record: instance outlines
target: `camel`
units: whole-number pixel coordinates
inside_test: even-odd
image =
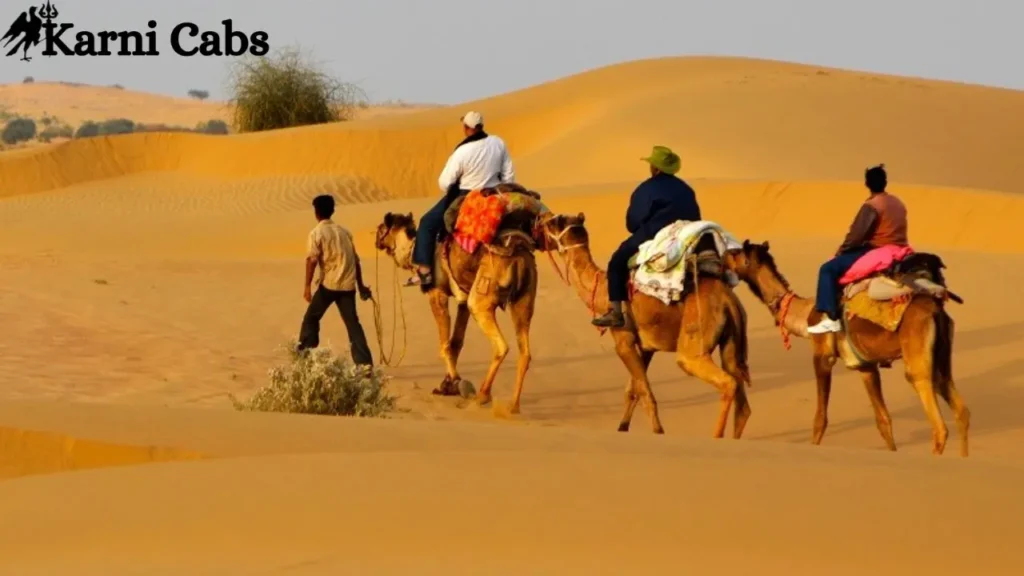
[[[618,428],[619,432],[628,432],[636,405],[642,398],[655,434],[664,434],[656,402],[647,377],[647,370],[655,352],[674,352],[678,365],[684,372],[707,382],[720,391],[720,409],[713,433],[714,438],[723,438],[730,407],[734,405],[733,438],[740,438],[751,412],[744,385],[750,385],[747,357],[746,314],[740,302],[722,276],[700,272],[696,290],[688,289],[679,302],[667,305],[659,299],[636,291],[623,311],[627,318],[626,327],[611,329],[616,352],[630,374],[625,393],[625,409]],[[574,216],[560,215],[547,217],[542,223],[548,250],[558,251],[565,263],[567,284],[573,284],[567,278],[575,275],[575,290],[594,316],[609,310],[606,274],[594,262],[590,251],[584,213]],[[721,368],[713,362],[711,355],[717,347],[720,353]]]
[[[741,250],[727,252],[725,262],[766,306],[780,328],[785,346],[789,348],[789,333],[811,340],[813,364],[817,383],[817,407],[813,427],[812,444],[820,445],[827,427],[832,368],[838,358],[849,368],[860,373],[875,414],[877,428],[889,450],[895,451],[891,419],[882,394],[880,368],[889,368],[894,360],[903,358],[906,376],[917,392],[932,428],[932,454],[943,454],[948,434],[936,400],[936,391],[954,412],[961,442],[961,457],[967,457],[970,413],[955,386],[951,368],[954,322],[944,309],[945,297],[960,303],[964,301],[945,288],[941,270],[944,266],[938,256],[919,252],[905,260],[898,275],[884,274],[900,285],[906,307],[898,326],[894,331],[859,316],[844,317],[844,332],[818,335],[808,334],[807,327],[820,321],[821,313],[815,310],[813,300],[800,297],[794,292],[778,269],[767,242],[756,244],[746,240]],[[922,286],[918,278],[931,287],[927,292],[909,287],[908,278],[914,286]]]
[[[533,237],[536,215],[519,211],[505,215],[494,242],[482,245],[471,254],[448,234],[436,244],[433,286],[424,289],[439,331],[440,354],[445,364],[446,376],[432,393],[445,396],[470,395],[473,388],[461,379],[457,366],[470,314],[491,343],[493,355],[485,377],[474,399],[481,406],[491,402],[491,389],[498,370],[508,353],[509,347],[497,323],[496,309],[507,309],[513,323],[519,353],[513,401],[509,409],[512,414],[519,413],[524,381],[531,361],[529,333],[535,307],[538,274],[533,250],[537,247]],[[388,212],[377,229],[376,248],[392,257],[398,267],[413,271],[412,255],[416,236],[416,224],[412,213],[398,214]],[[539,195],[514,184],[502,184],[495,189],[498,193]],[[449,312],[449,298],[455,298],[457,305],[454,327]],[[458,214],[462,199],[449,208],[448,215]]]

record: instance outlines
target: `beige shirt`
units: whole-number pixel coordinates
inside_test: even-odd
[[[340,291],[356,291],[356,255],[353,238],[350,231],[328,219],[319,222],[308,235],[307,256],[317,261],[319,269],[319,275],[316,282],[329,290]]]

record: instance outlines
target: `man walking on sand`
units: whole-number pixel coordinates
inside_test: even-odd
[[[357,288],[362,301],[372,298],[371,290],[363,283],[361,267],[351,233],[331,219],[335,210],[335,201],[329,194],[315,197],[312,203],[318,223],[309,234],[305,270],[304,299],[309,304],[301,325],[298,351],[315,348],[319,345],[320,320],[332,304],[337,306],[348,333],[352,360],[358,366],[369,368],[373,366],[372,355],[356,311],[355,295]],[[311,290],[314,271],[318,266],[320,271],[316,293]]]

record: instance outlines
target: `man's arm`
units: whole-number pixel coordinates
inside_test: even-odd
[[[864,204],[858,212],[850,228],[846,237],[836,253],[837,254],[859,247],[867,243],[877,226],[878,216],[877,212],[868,204]]]
[[[461,175],[461,158],[460,151],[464,148],[459,148],[449,157],[439,177],[438,182],[440,189],[446,194],[450,187],[458,181]]]
[[[311,232],[307,241],[307,253],[305,261],[305,273],[304,294],[308,295],[311,290],[311,286],[315,270],[318,264],[321,251],[319,241],[314,232]]]
[[[629,205],[626,212],[626,225],[627,231],[631,234],[635,233],[642,225],[650,210],[651,203],[647,187],[642,183],[635,189],[630,198]]]
[[[515,175],[511,159],[507,147],[503,147],[503,162],[500,176],[501,182],[508,183],[514,182]]]

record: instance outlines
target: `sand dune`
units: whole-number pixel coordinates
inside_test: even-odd
[[[1024,503],[1018,492],[1024,469],[1021,360],[1024,314],[1014,303],[1024,276],[1024,241],[1016,224],[1024,215],[1024,175],[1017,171],[1024,93],[744,59],[697,58],[642,61],[600,69],[481,101],[329,125],[242,136],[144,134],[92,139],[0,155],[0,445],[0,574],[240,573],[487,574],[753,573],[1020,574],[1024,566],[1011,552]],[[428,394],[441,377],[435,326],[418,291],[391,292],[395,270],[372,251],[372,230],[385,211],[423,212],[434,198],[436,173],[458,137],[457,119],[466,107],[482,110],[490,128],[510,142],[521,182],[542,192],[553,211],[586,214],[598,260],[620,241],[628,192],[645,174],[639,159],[655,143],[677,148],[706,214],[743,238],[771,241],[780,266],[798,292],[811,295],[818,265],[833,252],[864,193],[858,180],[867,164],[889,164],[893,190],[908,202],[914,246],[939,252],[948,265],[947,280],[967,302],[951,309],[957,326],[954,371],[973,414],[971,458],[957,459],[955,427],[946,457],[931,457],[929,425],[898,364],[882,374],[899,452],[885,453],[858,375],[835,370],[829,430],[821,447],[807,446],[814,409],[814,380],[806,341],[786,352],[767,311],[740,287],[749,322],[752,416],[742,441],[710,440],[718,393],[680,372],[671,357],[656,356],[650,372],[667,435],[655,438],[641,410],[629,434],[615,434],[627,372],[589,322],[589,312],[542,257],[532,364],[519,417],[501,411],[511,390],[515,351],[498,374],[495,409],[476,409]],[[264,382],[277,345],[296,332],[305,304],[300,298],[301,258],[313,194],[331,192],[343,203],[336,218],[353,230],[388,327],[396,314],[408,320],[408,351],[402,364],[390,369],[402,410],[389,422],[233,412],[227,394],[248,394]],[[491,353],[478,328],[471,326],[460,366],[468,378],[480,379]],[[347,347],[342,324],[329,313],[322,338],[338,351]],[[360,315],[373,340],[372,307],[360,303]]]

